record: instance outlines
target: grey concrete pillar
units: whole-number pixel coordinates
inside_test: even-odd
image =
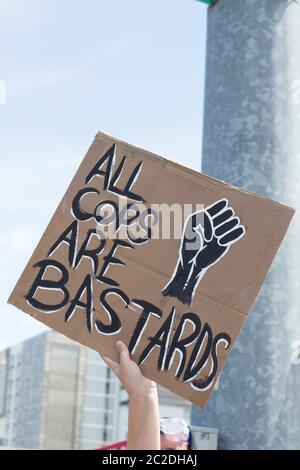
[[[208,9],[207,55],[203,155],[203,172],[300,209],[300,6],[292,0],[219,0],[217,5]],[[215,391],[206,409],[202,411],[193,408],[192,423],[218,427],[220,431],[220,447],[230,449],[300,449],[300,365],[297,365],[296,342],[300,340],[300,223],[297,215],[270,271],[261,293],[221,375],[219,389]]]

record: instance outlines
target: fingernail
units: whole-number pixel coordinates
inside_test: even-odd
[[[120,341],[117,341],[116,346],[118,351],[120,352],[121,348],[122,350],[123,345],[124,344]]]

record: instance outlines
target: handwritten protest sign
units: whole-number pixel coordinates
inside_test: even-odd
[[[293,215],[293,209],[203,175],[99,132],[90,148],[26,267],[10,297],[9,302],[55,330],[116,360],[118,356],[114,345],[119,338],[128,345],[133,358],[140,366],[145,375],[201,407],[205,406],[224,363],[258,293],[268,269],[283,238]]]

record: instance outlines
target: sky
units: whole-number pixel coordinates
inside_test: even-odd
[[[2,84],[2,105],[0,102],[0,168],[1,174],[0,205],[0,350],[44,331],[46,327],[26,314],[7,304],[7,299],[33,251],[96,133],[102,131],[197,170],[201,168],[202,127],[207,6],[194,0],[87,0],[83,3],[66,0],[0,0],[0,85]]]

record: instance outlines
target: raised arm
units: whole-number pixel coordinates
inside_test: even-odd
[[[160,450],[160,428],[158,402],[156,383],[144,377],[141,372],[137,364],[133,361],[130,358],[127,346],[119,340],[116,345],[118,351],[120,355],[120,362],[118,363],[103,355],[102,357],[105,363],[109,366],[119,379],[129,396],[128,423],[128,450]]]

